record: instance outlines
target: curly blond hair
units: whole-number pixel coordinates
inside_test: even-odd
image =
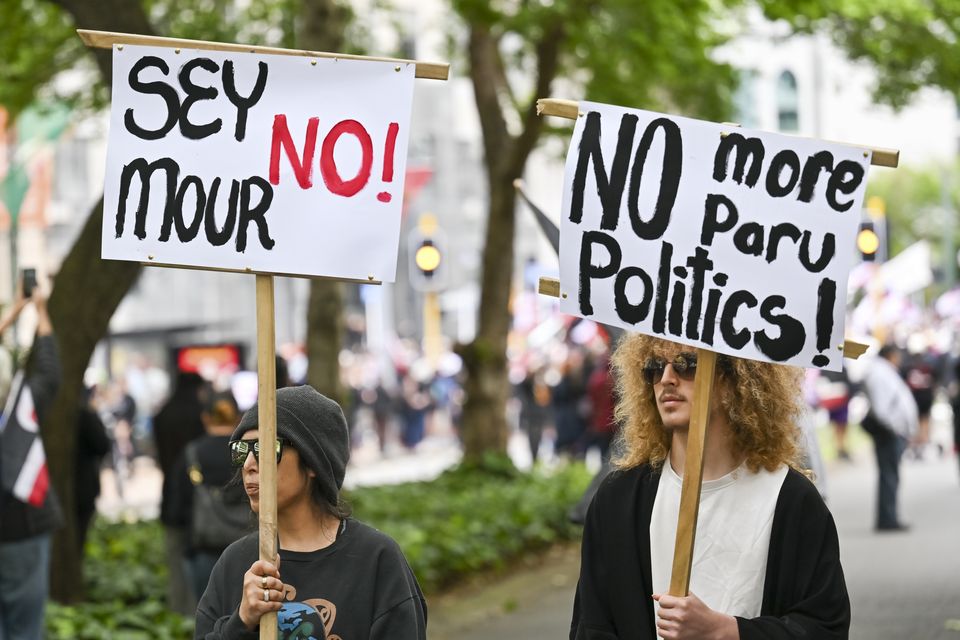
[[[747,468],[756,473],[761,467],[771,472],[783,463],[798,468],[800,431],[796,423],[802,411],[801,373],[798,368],[720,355],[715,375],[718,382],[727,382],[725,393],[713,393],[714,402],[718,400],[732,430],[732,439],[739,452],[744,455]],[[644,378],[642,371],[645,362],[653,356],[669,360],[681,352],[695,352],[695,348],[644,335],[629,335],[621,341],[612,358],[617,380],[618,399],[615,416],[620,424],[621,454],[612,462],[617,468],[628,469],[647,463],[658,469],[668,455],[671,439],[669,431],[664,428],[657,406],[653,388]]]

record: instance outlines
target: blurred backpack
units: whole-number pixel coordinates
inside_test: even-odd
[[[193,496],[189,534],[191,547],[195,549],[221,551],[235,541],[253,530],[255,522],[252,517],[252,511],[246,498],[223,487],[215,486],[205,483],[199,462],[197,450],[198,443],[194,440],[185,449],[188,475],[193,487]]]

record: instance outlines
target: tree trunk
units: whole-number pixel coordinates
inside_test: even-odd
[[[309,362],[308,375],[308,383],[319,391],[343,405],[346,398],[340,381],[339,352],[343,343],[344,330],[343,313],[343,284],[335,281],[314,279],[311,283],[307,322],[307,350]]]
[[[96,345],[106,333],[113,313],[139,275],[142,267],[137,263],[101,260],[102,199],[92,212],[57,274],[49,303],[51,319],[60,348],[63,370],[63,379],[47,424],[43,425],[45,445],[52,484],[63,506],[65,525],[56,533],[52,552],[50,594],[55,600],[65,603],[77,601],[83,597],[82,558],[76,546],[76,528],[74,484],[76,445],[76,427],[84,373]],[[70,15],[78,28],[136,33],[152,35],[153,31],[140,3],[127,0],[55,0]],[[110,88],[112,77],[112,50],[93,50],[104,83]]]
[[[507,337],[511,320],[508,305],[512,280],[515,215],[515,192],[512,186],[513,179],[498,174],[495,167],[490,167],[490,204],[483,259],[482,287],[477,337],[461,353],[468,373],[465,385],[466,399],[463,416],[462,429],[465,462],[479,463],[487,452],[506,454],[508,433],[505,410],[509,389],[506,367]]]
[[[137,263],[100,260],[102,217],[102,200],[94,209],[55,278],[55,285],[49,303],[51,319],[60,349],[63,371],[63,379],[48,421],[44,426],[44,438],[52,483],[64,508],[65,524],[55,535],[51,565],[51,597],[62,603],[76,602],[83,596],[81,563],[82,559],[76,547],[76,529],[74,485],[76,446],[76,428],[84,375],[94,348],[107,332],[110,318],[141,272],[142,267]]]
[[[344,284],[328,280],[312,280],[310,288],[310,297],[308,306],[307,329],[308,381],[311,386],[343,405],[346,398],[340,382],[339,354],[344,338],[343,307]],[[297,34],[299,47],[303,49],[336,52],[343,48],[345,28],[349,18],[349,11],[333,0],[302,0],[300,11],[300,27]]]
[[[475,340],[460,351],[467,372],[466,397],[462,422],[465,461],[469,464],[482,463],[485,453],[506,455],[507,449],[506,403],[510,392],[507,372],[506,349],[511,320],[509,301],[512,283],[516,193],[512,182],[522,176],[525,165],[540,135],[543,124],[536,111],[536,98],[548,96],[558,67],[559,50],[564,38],[563,24],[559,22],[545,27],[543,39],[536,46],[537,72],[533,99],[518,116],[523,126],[518,136],[509,136],[497,89],[506,83],[497,42],[486,26],[475,24],[471,26],[469,49],[470,73],[483,134],[490,203],[484,250],[478,330]]]

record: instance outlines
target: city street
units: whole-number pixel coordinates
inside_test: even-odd
[[[960,536],[960,476],[955,455],[923,461],[905,460],[902,465],[901,516],[913,528],[906,534],[875,534],[872,529],[876,475],[872,449],[860,449],[852,463],[831,463],[828,474],[830,505],[838,525],[843,563],[852,604],[853,621],[850,638],[854,640],[960,640],[960,553],[956,549]],[[553,640],[566,637],[579,565],[576,553],[558,554],[542,566],[486,589],[469,594],[487,617],[481,620],[464,619],[462,602],[454,610],[443,600],[431,610],[431,638],[471,640],[494,637]],[[469,622],[461,627],[456,620]]]

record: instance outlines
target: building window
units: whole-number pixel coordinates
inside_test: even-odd
[[[777,102],[779,130],[785,132],[797,132],[799,128],[798,99],[797,83],[794,74],[789,71],[783,71],[779,77],[777,84]]]
[[[739,70],[738,75],[738,84],[733,96],[733,102],[735,122],[746,128],[756,128],[760,125],[757,115],[756,85],[758,74],[755,70]]]

